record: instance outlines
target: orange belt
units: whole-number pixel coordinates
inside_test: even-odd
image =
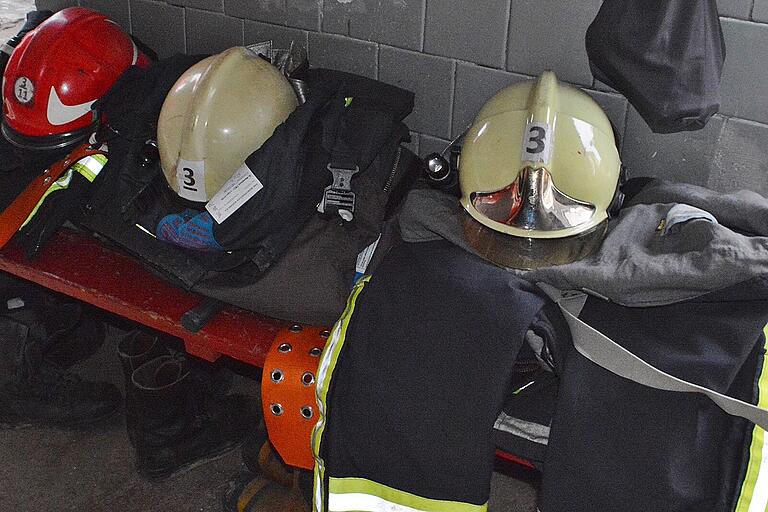
[[[278,333],[266,357],[262,379],[262,406],[269,439],[273,447],[287,465],[310,470],[315,466],[311,448],[311,432],[318,419],[318,409],[315,396],[316,374],[321,353],[330,332],[325,328],[299,325],[295,325]]]
[[[20,228],[48,189],[56,181],[75,163],[85,157],[105,153],[93,148],[88,144],[82,144],[69,153],[64,159],[57,162],[48,168],[28,185],[22,192],[0,215],[0,249],[4,246]]]

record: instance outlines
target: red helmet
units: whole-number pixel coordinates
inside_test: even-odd
[[[150,64],[148,57],[140,52],[129,36],[114,22],[97,12],[85,8],[73,7],[58,12],[25,36],[12,53],[3,76],[3,109],[2,132],[6,139],[17,146],[30,149],[52,149],[66,147],[86,139],[98,128],[99,116],[93,108],[94,102],[103,96],[128,67],[135,64],[144,67]]]

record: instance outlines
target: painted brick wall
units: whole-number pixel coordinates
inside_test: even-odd
[[[650,175],[707,186],[723,191],[747,188],[768,195],[768,0],[717,0],[728,50],[722,83],[723,101],[721,110],[702,131],[670,135],[653,135],[624,97],[591,78],[583,42],[584,32],[598,10],[601,0],[485,0],[481,2],[450,0],[37,0],[37,7],[56,9],[78,4],[102,11],[165,56],[178,52],[215,52],[233,45],[248,44],[270,38],[282,46],[293,40],[307,47],[312,65],[355,72],[408,88],[416,93],[416,109],[407,121],[413,133],[412,148],[423,155],[443,148],[450,139],[463,131],[483,103],[503,86],[533,77],[545,69],[553,69],[560,79],[585,88],[603,107],[623,134],[622,157],[633,176]]]

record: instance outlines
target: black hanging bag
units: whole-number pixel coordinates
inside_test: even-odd
[[[625,95],[655,133],[668,133],[701,129],[720,107],[720,80],[726,52],[715,0],[605,0],[586,34],[586,47],[592,72],[595,77]]]

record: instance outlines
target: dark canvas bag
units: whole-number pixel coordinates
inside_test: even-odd
[[[702,129],[720,105],[720,79],[725,57],[725,46],[715,0],[605,0],[586,34],[586,47],[592,71],[595,77],[625,95],[654,132],[665,133]]]

